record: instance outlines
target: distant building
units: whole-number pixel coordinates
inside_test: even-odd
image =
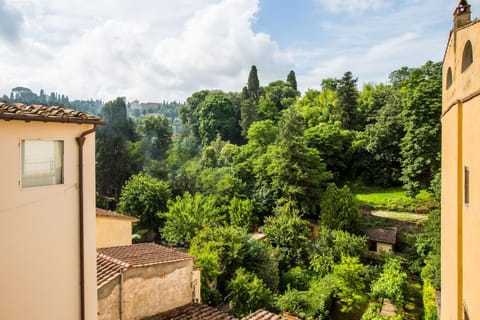
[[[138,219],[128,216],[120,214],[116,212],[97,208],[96,211],[96,247],[99,248],[117,246],[132,245],[132,223],[137,222]]]
[[[36,105],[12,104],[0,103],[0,149],[2,153],[0,171],[0,262],[0,319],[25,319],[48,320],[54,319],[87,320],[97,320],[96,270],[95,265],[95,127],[103,123],[100,118],[67,108]]]
[[[374,228],[366,230],[366,234],[368,242],[368,246],[370,251],[374,251],[380,254],[383,253],[394,252],[394,247],[396,243],[397,232],[397,228],[391,227],[393,228],[386,228],[377,227],[379,228]]]
[[[445,53],[443,67],[442,145],[442,201],[441,278],[441,320],[480,319],[480,203],[480,150],[479,146],[480,132],[480,59],[480,32],[480,24],[478,20],[471,20],[470,6],[466,0],[461,0],[454,13],[454,21]]]

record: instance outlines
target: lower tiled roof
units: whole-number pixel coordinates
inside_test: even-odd
[[[206,305],[198,304],[189,304],[160,314],[152,317],[145,318],[142,320],[239,320],[229,315],[220,310]]]
[[[97,288],[101,287],[118,276],[121,270],[131,266],[118,260],[97,252]]]
[[[152,243],[140,243],[131,245],[102,248],[97,249],[98,252],[110,257],[117,259],[134,267],[144,266],[188,260],[194,260],[194,257],[184,253],[176,251],[176,250]]]
[[[299,318],[293,317],[286,317],[274,314],[265,310],[262,309],[258,310],[252,314],[241,319],[244,320],[282,320],[297,319]]]
[[[190,260],[194,260],[194,257],[167,247],[151,243],[141,243],[132,245],[102,248],[97,248],[97,288],[101,287],[119,275],[121,270],[131,268],[146,266]]]

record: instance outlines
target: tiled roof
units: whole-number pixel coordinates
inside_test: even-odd
[[[72,109],[59,106],[31,105],[27,105],[19,103],[9,104],[0,101],[0,119],[7,120],[37,121],[50,122],[63,122],[99,124],[106,124],[99,117],[91,115]]]
[[[265,310],[261,309],[259,310],[258,310],[252,314],[241,319],[244,320],[291,320],[300,319],[295,317],[290,316],[286,317],[274,314]]]
[[[97,252],[97,288],[101,287],[116,277],[120,274],[120,270],[129,267],[129,265],[100,253]]]
[[[196,304],[189,304],[160,314],[155,316],[149,317],[142,320],[208,320],[239,320],[225,313],[220,310],[206,305]]]
[[[99,253],[101,253],[107,256],[111,257],[135,267],[159,264],[173,262],[188,260],[192,260],[195,258],[185,253],[179,252],[173,249],[152,243],[140,243],[131,245],[102,248],[97,249]]]
[[[128,220],[132,220],[134,222],[139,220],[136,218],[121,214],[114,211],[106,210],[98,208],[96,208],[96,214],[97,216],[108,217],[124,219]]]
[[[189,260],[193,260],[194,257],[184,253],[179,252],[175,250],[152,243],[141,243],[132,245],[102,248],[97,248],[97,288],[101,287],[113,279],[120,274],[120,270],[126,269],[175,262]]]
[[[396,243],[396,240],[397,228],[382,228],[378,227],[380,228],[375,228],[366,230],[366,234],[368,239],[373,241],[385,243],[394,244]]]

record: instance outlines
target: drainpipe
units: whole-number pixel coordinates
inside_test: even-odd
[[[84,228],[84,181],[83,177],[84,173],[83,156],[83,148],[87,135],[95,132],[97,125],[94,125],[92,128],[84,132],[78,137],[76,138],[79,148],[79,215],[79,227],[80,261],[80,294],[81,316],[80,320],[86,320],[86,305],[85,301],[86,296],[85,287],[85,247],[84,243],[85,239]]]
[[[123,320],[123,315],[124,311],[123,304],[123,291],[124,273],[124,268],[120,269],[120,277],[119,296],[119,317],[120,319],[118,320]]]

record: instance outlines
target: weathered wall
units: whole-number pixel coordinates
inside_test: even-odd
[[[102,248],[116,246],[131,245],[132,243],[131,239],[132,233],[132,223],[130,220],[126,219],[112,217],[96,216],[96,248]]]
[[[98,290],[98,320],[113,320],[115,319],[120,320],[120,285],[121,277],[119,276],[108,283]]]
[[[80,319],[79,243],[78,148],[75,138],[93,126],[90,125],[14,121],[0,121],[0,150],[2,150],[0,172],[0,244],[0,313],[2,319]],[[64,184],[31,188],[22,188],[20,184],[21,176],[21,157],[20,142],[24,139],[64,140]],[[85,145],[85,203],[86,257],[87,319],[96,319],[97,304],[96,287],[95,210],[95,157],[94,134],[88,136]]]
[[[124,272],[123,293],[123,300],[124,320],[134,320],[161,313],[192,302],[193,294],[192,280],[193,262],[191,260],[129,269]],[[99,319],[104,320],[118,320],[119,303],[114,300],[118,298],[119,286],[119,280],[115,279],[108,284],[98,290]]]
[[[377,242],[377,253],[382,253],[391,252],[393,251],[393,247],[392,245],[387,243]]]
[[[454,320],[461,319],[463,305],[468,311],[470,319],[480,319],[480,289],[480,275],[477,270],[480,265],[480,235],[478,231],[480,227],[480,200],[477,196],[480,191],[480,149],[477,144],[480,136],[480,97],[475,95],[480,92],[480,22],[452,32],[448,45],[444,62],[443,75],[444,79],[443,88],[442,147],[442,300],[442,320]],[[471,41],[473,49],[473,64],[463,72],[461,68],[464,48],[467,40]],[[470,177],[470,204],[464,204],[465,180],[464,173],[465,167],[469,167]],[[449,89],[445,88],[448,68],[452,68],[453,78],[453,84]]]

